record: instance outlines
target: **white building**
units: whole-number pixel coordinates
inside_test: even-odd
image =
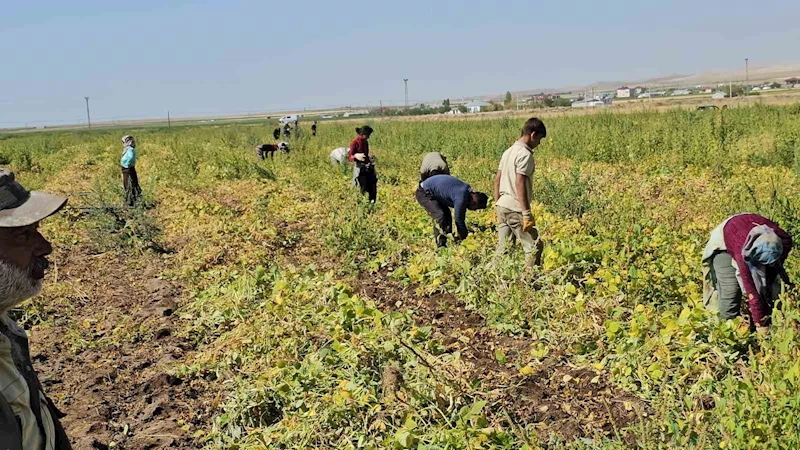
[[[478,113],[484,111],[491,106],[489,103],[480,100],[476,100],[466,104],[465,106],[468,110],[469,113]]]
[[[712,95],[712,99],[723,99],[727,97],[727,96],[724,92],[720,91],[718,91]]]
[[[637,96],[639,97],[636,98],[643,98],[660,97],[664,96],[666,93],[666,91],[653,91],[649,92],[645,92]]]
[[[631,88],[626,86],[622,86],[616,90],[616,97],[619,98],[631,98],[635,96],[635,91]]]
[[[679,90],[674,90],[671,95],[673,96],[677,96],[690,95],[691,93],[691,91],[687,89],[677,89]]]

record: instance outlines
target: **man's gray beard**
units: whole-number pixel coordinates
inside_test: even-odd
[[[10,263],[0,260],[0,314],[7,312],[10,309],[24,301],[37,295],[42,290],[42,279],[36,280],[32,279],[28,272]]]

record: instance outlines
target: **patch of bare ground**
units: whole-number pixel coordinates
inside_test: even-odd
[[[650,410],[649,406],[637,397],[612,385],[606,376],[591,368],[573,366],[563,354],[554,351],[539,363],[532,366],[533,373],[521,374],[514,361],[528,362],[534,340],[528,337],[503,335],[488,326],[484,318],[450,294],[416,295],[416,289],[379,275],[366,283],[357,283],[356,289],[360,294],[372,299],[384,309],[411,312],[417,326],[432,326],[431,338],[440,341],[448,353],[458,352],[466,364],[463,372],[450,376],[474,386],[479,384],[489,397],[493,419],[500,421],[509,420],[518,426],[535,425],[541,437],[571,441],[583,437],[591,438],[599,435],[624,438],[622,429],[633,424]]]
[[[31,348],[35,366],[40,376],[46,392],[66,415],[62,420],[75,449],[103,449],[108,448],[135,449],[195,448],[202,445],[192,437],[196,429],[209,429],[221,389],[202,380],[184,381],[172,375],[171,370],[194,351],[193,344],[175,334],[180,325],[176,314],[182,290],[181,286],[158,278],[164,268],[161,258],[151,252],[131,259],[111,252],[92,256],[79,248],[71,253],[56,255],[57,274],[50,274],[47,281],[61,286],[45,292],[39,303],[50,310],[46,315],[53,318],[31,328]]]

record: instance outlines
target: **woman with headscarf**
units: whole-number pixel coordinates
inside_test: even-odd
[[[374,161],[369,157],[369,145],[368,141],[374,130],[369,126],[365,125],[355,129],[357,136],[350,144],[348,156],[348,160],[354,163],[353,184],[359,186],[362,194],[367,193],[371,203],[375,203],[377,195],[377,178],[374,165]]]
[[[740,313],[742,292],[746,293],[752,322],[760,334],[766,334],[769,330],[771,313],[775,301],[781,293],[781,282],[791,284],[783,266],[792,248],[792,239],[790,235],[773,222],[757,214],[738,214],[727,219],[712,231],[710,239],[704,251],[702,260],[704,279],[704,303],[708,309],[717,313],[721,319],[729,319],[737,317]]]
[[[135,202],[139,199],[141,192],[137,173],[135,168],[136,158],[135,146],[136,146],[134,138],[128,134],[122,138],[123,146],[123,153],[120,161],[123,179],[123,185],[125,193],[125,197],[126,203],[130,206],[134,206]]]

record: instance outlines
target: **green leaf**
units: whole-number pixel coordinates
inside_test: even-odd
[[[606,335],[610,338],[614,338],[619,332],[621,330],[621,326],[620,322],[616,321],[606,321],[605,325],[606,329]]]
[[[498,363],[503,364],[503,365],[507,363],[507,358],[505,354],[502,349],[498,348],[497,348],[494,353],[496,359]]]
[[[800,377],[800,361],[798,361],[785,373],[784,378],[792,384],[794,385],[796,380]]]
[[[410,431],[402,429],[396,433],[395,437],[395,441],[403,448],[409,448],[413,447],[416,443],[417,439],[415,435]]]
[[[477,402],[473,403],[471,407],[469,412],[470,416],[478,416],[480,415],[482,410],[486,404],[488,402],[484,401],[475,401]]]

